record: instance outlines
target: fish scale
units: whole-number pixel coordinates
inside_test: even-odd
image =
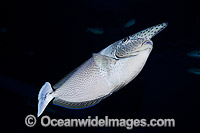
[[[100,73],[100,71],[98,67],[95,63],[93,58],[91,58],[77,71],[73,74],[73,75],[66,83],[66,84],[61,85],[60,88],[55,91],[56,95],[59,96],[60,99],[70,101],[79,102],[86,97],[90,100],[95,98],[102,94],[101,90],[102,86],[103,88],[107,88],[109,87],[107,83],[106,84],[106,80],[105,76]],[[89,84],[92,80],[94,84]],[[90,94],[91,92],[93,95],[87,95],[85,94]],[[72,93],[73,91],[73,94],[69,94]],[[78,97],[75,97],[76,96]]]

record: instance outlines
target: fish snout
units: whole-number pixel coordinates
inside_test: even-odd
[[[163,22],[165,23],[159,24],[150,28],[150,32],[151,32],[150,36],[149,40],[150,39],[159,33],[164,29],[167,27],[168,23],[167,22]]]
[[[164,23],[156,25],[141,31],[131,36],[134,38],[143,38],[150,39],[156,35],[160,32],[167,27],[168,23],[166,22],[164,22]]]

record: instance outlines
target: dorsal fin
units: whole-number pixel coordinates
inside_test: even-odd
[[[56,89],[60,87],[61,85],[65,83],[65,81],[66,81],[75,73],[73,72],[77,72],[75,71],[80,67],[78,67],[72,71],[67,75],[64,77],[53,86],[54,89]]]

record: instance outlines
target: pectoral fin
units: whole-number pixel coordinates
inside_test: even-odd
[[[109,69],[112,69],[114,65],[115,65],[117,60],[104,55],[99,54],[97,53],[98,54],[93,54],[93,57],[96,65],[102,70],[107,72],[111,70]]]

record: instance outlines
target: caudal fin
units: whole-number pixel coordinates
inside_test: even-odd
[[[53,88],[52,90],[51,86],[49,82],[46,82],[42,87],[39,93],[38,98],[38,112],[37,117],[39,117],[41,115],[48,104],[54,97]]]

